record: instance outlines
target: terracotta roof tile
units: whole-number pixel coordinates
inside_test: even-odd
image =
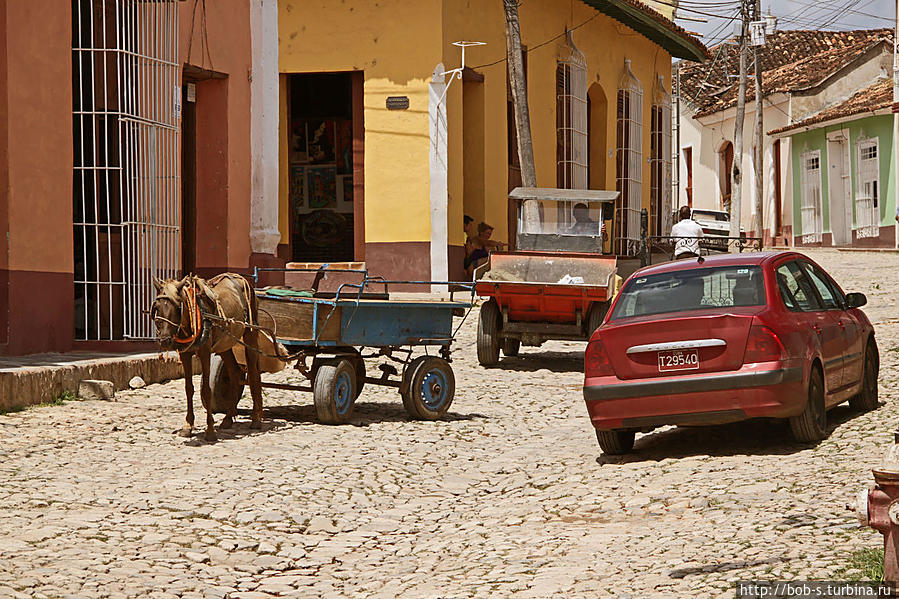
[[[761,49],[760,60],[763,70],[763,91],[765,95],[778,92],[795,91],[813,86],[883,41],[892,42],[892,32],[889,28],[852,31],[830,31],[784,30],[768,37],[767,44]],[[702,64],[681,64],[681,87],[683,95],[695,108],[697,117],[711,114],[734,106],[737,101],[739,64],[739,48],[734,39],[711,48],[712,60]],[[754,89],[751,80],[747,88],[747,101],[754,99]]]
[[[850,116],[871,112],[891,107],[893,102],[892,79],[884,78],[864,89],[857,92],[851,97],[845,101],[825,109],[817,114],[800,121],[781,128],[770,131],[770,135],[781,133]]]

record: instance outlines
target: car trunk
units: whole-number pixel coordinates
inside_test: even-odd
[[[620,379],[631,379],[737,370],[742,364],[748,336],[754,317],[763,308],[759,306],[729,310],[722,314],[720,309],[690,311],[660,320],[657,316],[636,319],[600,329],[599,334],[615,373]]]

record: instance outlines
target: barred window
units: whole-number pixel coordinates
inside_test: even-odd
[[[574,44],[571,32],[569,30],[566,44],[562,48],[557,64],[556,76],[557,114],[557,188],[586,189],[588,168],[587,161],[587,97],[586,62],[584,54],[578,50]]]
[[[878,237],[880,220],[879,213],[879,174],[878,139],[864,139],[857,142],[857,186],[855,207],[856,211],[855,220],[857,238]]]
[[[631,69],[631,61],[626,58],[617,98],[617,141],[616,186],[620,194],[616,204],[615,216],[616,250],[620,255],[636,255],[639,250],[640,236],[640,215],[642,204],[642,109],[643,99],[642,86]]]
[[[803,153],[801,159],[803,166],[801,173],[801,230],[803,243],[812,243],[821,242],[823,229],[822,212],[820,150]]]

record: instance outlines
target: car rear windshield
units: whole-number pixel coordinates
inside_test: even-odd
[[[632,278],[621,291],[610,320],[640,316],[703,309],[726,309],[734,307],[763,305],[765,301],[765,290],[761,268],[757,266],[742,266],[732,266],[692,269]]]

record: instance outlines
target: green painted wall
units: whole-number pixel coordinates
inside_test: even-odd
[[[862,139],[877,138],[879,142],[878,150],[880,171],[880,196],[879,200],[880,226],[890,226],[895,224],[896,198],[895,162],[893,142],[893,115],[882,115],[859,118],[853,121],[823,127],[791,136],[793,185],[793,233],[797,238],[803,234],[801,216],[801,185],[802,177],[800,156],[806,152],[820,150],[821,157],[823,228],[825,233],[831,233],[828,171],[829,167],[829,159],[827,151],[827,134],[845,129],[849,130],[850,144],[850,153],[853,230],[856,222],[855,211],[856,177],[858,168],[856,143]]]

